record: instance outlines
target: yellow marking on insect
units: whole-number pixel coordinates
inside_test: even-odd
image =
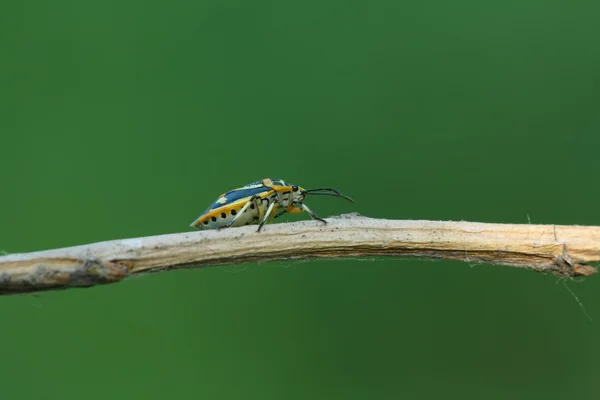
[[[264,224],[270,222],[275,218],[287,212],[293,214],[297,214],[306,211],[313,219],[327,223],[303,203],[307,195],[324,195],[340,197],[352,202],[353,200],[334,189],[325,187],[306,190],[298,186],[279,179],[266,178],[261,180],[227,192],[223,194],[201,215],[190,225],[202,229],[218,229],[226,227],[254,224],[259,224],[258,232]],[[277,213],[281,208],[283,212]]]
[[[240,199],[236,201],[229,204],[223,205],[223,206],[212,210],[205,214],[207,217],[218,216],[216,215],[221,215],[222,212],[228,213],[235,209],[237,211],[251,198],[249,197],[241,199]]]
[[[295,206],[291,205],[286,208],[286,212],[290,213],[291,214],[295,214],[303,212],[304,210],[301,208],[293,207]]]

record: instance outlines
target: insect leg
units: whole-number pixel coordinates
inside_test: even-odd
[[[247,209],[253,202],[254,204],[259,197],[260,196],[254,195],[253,195],[241,209],[233,219],[227,226],[227,227],[231,227],[235,222]],[[256,205],[255,203],[255,207],[256,207]]]
[[[266,198],[268,200],[269,197],[273,194],[274,190],[270,187],[267,186],[270,190],[267,192],[260,195],[257,195],[256,202],[255,206],[257,207],[258,215],[258,220],[260,221],[264,218],[265,214],[265,207],[261,206],[263,205],[262,200]]]
[[[268,208],[265,213],[264,217],[261,222],[258,228],[257,232],[261,232],[260,231],[263,226],[271,216],[272,213],[274,212],[277,202],[276,200],[273,200],[273,202],[271,202]]]
[[[287,212],[287,211],[288,210],[284,209],[282,210],[273,217],[274,219],[279,217]]]
[[[304,204],[302,204],[302,209],[310,214],[310,215],[313,219],[318,220],[324,223],[328,223],[325,220],[319,217],[309,208]],[[299,210],[298,212],[300,212]]]
[[[288,207],[282,210],[276,215],[275,214],[274,218],[277,218],[287,212],[291,214],[294,214],[299,213],[304,211],[303,209],[294,207],[294,204],[290,204]]]

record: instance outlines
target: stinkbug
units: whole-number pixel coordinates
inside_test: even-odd
[[[306,211],[314,219],[326,223],[326,221],[318,216],[303,203],[307,195],[324,195],[340,197],[351,202],[355,201],[332,188],[322,188],[306,189],[279,179],[271,179],[267,178],[249,184],[243,187],[232,190],[223,194],[198,217],[190,226],[200,229],[216,229],[254,224],[259,224],[258,233],[265,223],[286,213],[294,214]],[[278,209],[283,209],[278,213]]]

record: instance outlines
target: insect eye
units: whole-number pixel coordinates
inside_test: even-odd
[[[298,191],[298,186],[294,185],[292,185],[292,189],[294,192]]]

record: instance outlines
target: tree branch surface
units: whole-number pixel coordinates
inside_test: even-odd
[[[588,276],[598,272],[590,263],[600,261],[600,227],[520,224],[500,224],[468,222],[372,219],[355,214],[347,214],[337,217],[328,218],[326,224],[315,221],[269,224],[258,234],[255,226],[191,232],[108,241],[72,247],[19,254],[0,256],[0,294],[14,294],[116,283],[130,276],[177,269],[286,260],[301,260],[321,258],[355,258],[376,256],[458,260],[469,263],[487,263],[528,269],[561,277]]]

